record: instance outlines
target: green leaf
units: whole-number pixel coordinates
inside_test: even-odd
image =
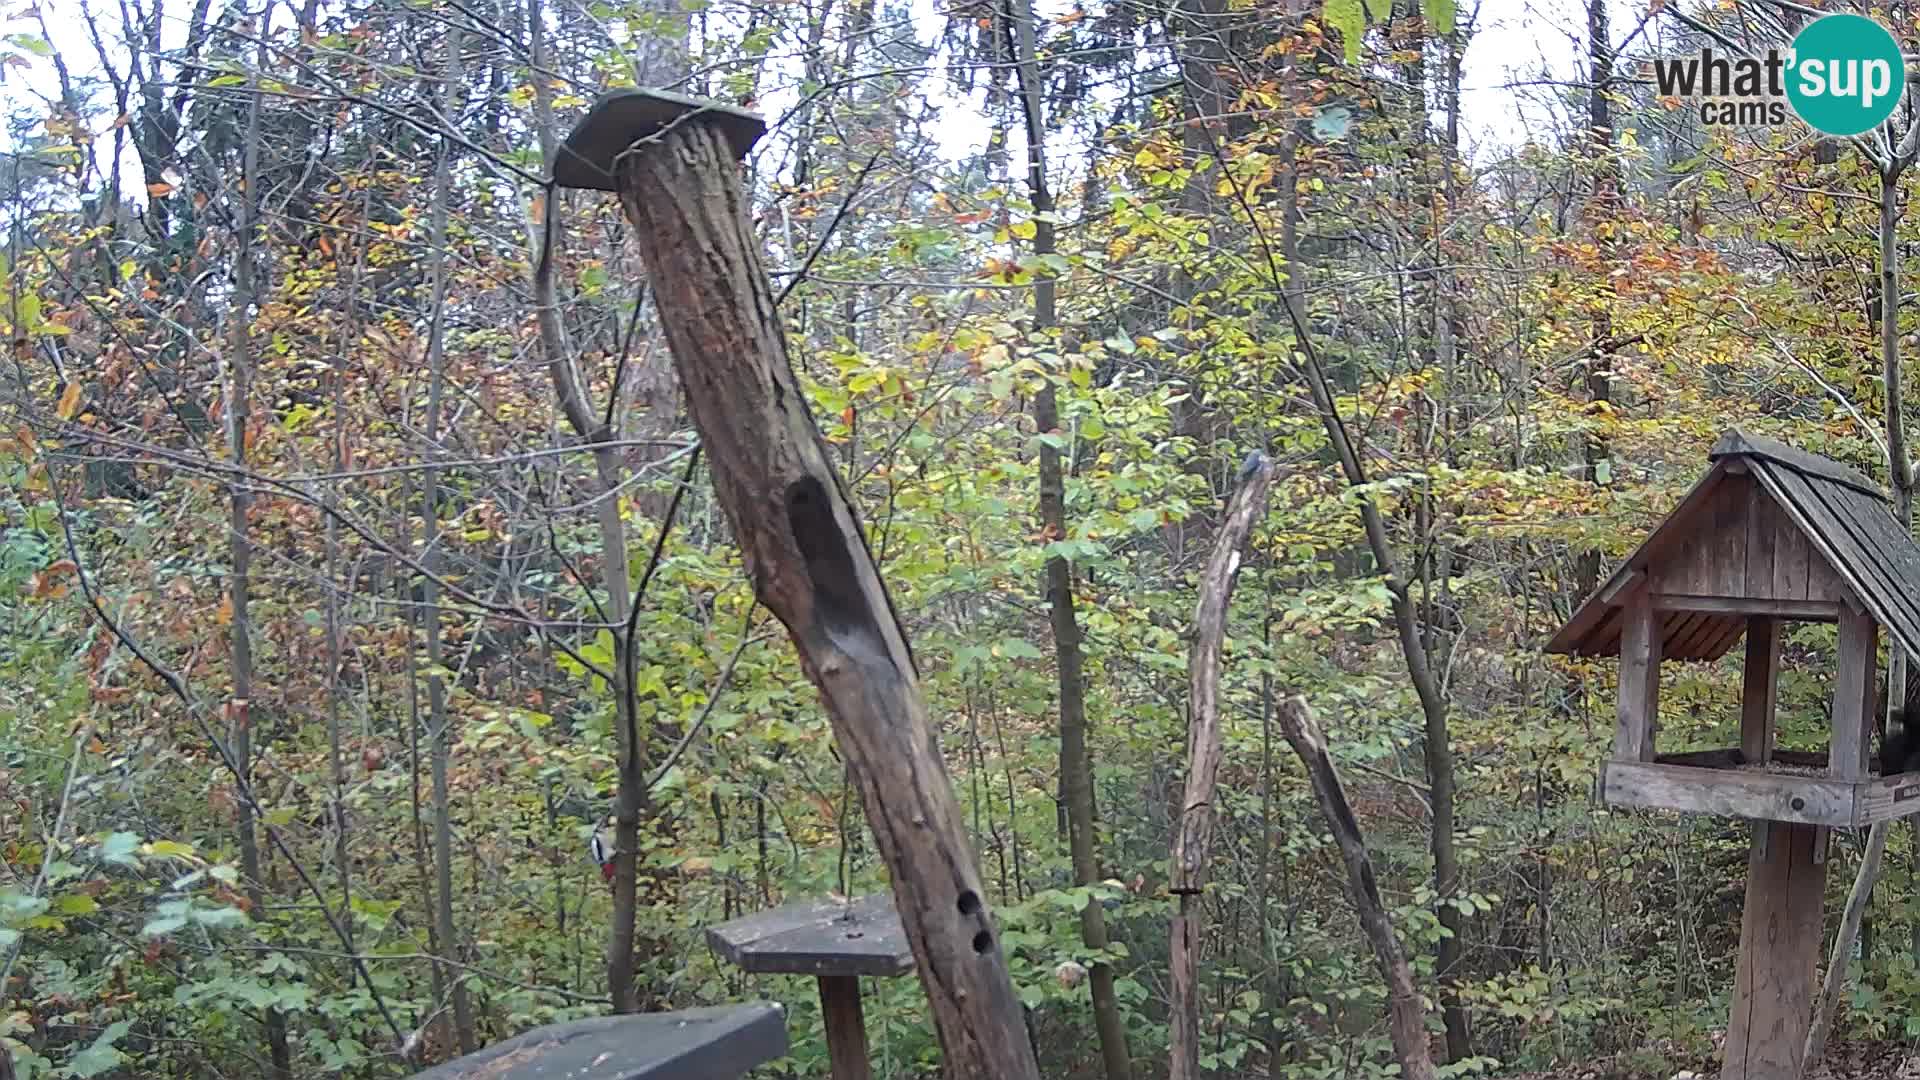
[[[130,1030],[131,1021],[118,1021],[108,1026],[91,1045],[77,1054],[68,1062],[67,1071],[69,1075],[84,1080],[111,1070],[126,1060],[126,1055],[117,1050],[114,1044]]]
[[[1423,13],[1436,34],[1444,36],[1454,33],[1456,10],[1455,0],[1422,0]]]
[[[1041,659],[1043,654],[1029,642],[1019,638],[1007,638],[994,645],[994,651],[1001,657],[1011,659]]]
[[[53,903],[53,910],[62,915],[87,915],[99,910],[99,904],[90,896],[83,894],[73,894],[60,897]]]
[[[1339,32],[1342,39],[1345,63],[1352,64],[1358,62],[1365,25],[1365,19],[1360,0],[1328,0],[1324,9],[1324,17],[1329,26]]]
[[[113,832],[98,846],[101,860],[136,868],[139,864],[133,853],[141,843],[139,835],[127,832]]]

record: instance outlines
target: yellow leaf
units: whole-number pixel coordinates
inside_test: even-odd
[[[80,397],[80,385],[78,380],[69,380],[59,399],[56,411],[59,418],[64,421],[72,419],[78,408]]]

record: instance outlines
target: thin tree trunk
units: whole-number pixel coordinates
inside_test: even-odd
[[[1617,212],[1618,173],[1610,99],[1613,65],[1607,0],[1588,0],[1590,86],[1588,97],[1588,146],[1594,186],[1588,209],[1597,247],[1604,256],[1613,248],[1611,232]],[[1587,390],[1591,423],[1602,424],[1611,399],[1612,349],[1613,328],[1610,296],[1604,288],[1591,307],[1592,346],[1587,362]],[[1587,483],[1602,487],[1610,481],[1609,441],[1602,435],[1590,433],[1585,441],[1583,473]],[[1588,596],[1597,587],[1603,556],[1598,548],[1583,552],[1579,558],[1578,580],[1581,597]]]
[[[1880,328],[1888,465],[1895,497],[1895,512],[1906,532],[1912,531],[1914,472],[1905,447],[1902,390],[1902,366],[1898,340],[1899,278],[1897,233],[1898,213],[1898,182],[1905,163],[1896,162],[1881,170],[1878,227],[1880,267]],[[1823,987],[1805,1045],[1805,1064],[1810,1067],[1823,1055],[1832,1017],[1867,904],[1881,871],[1887,822],[1871,825],[1865,854],[1855,877],[1844,918],[1837,932]],[[1907,656],[1898,643],[1891,643],[1886,698],[1890,731],[1892,717],[1903,712],[1906,698]],[[1910,949],[1920,958],[1920,920],[1910,927]],[[1920,820],[1915,821],[1916,836],[1920,836]]]
[[[1188,773],[1171,850],[1171,891],[1180,897],[1170,930],[1171,1031],[1170,1036],[1170,1073],[1172,1080],[1196,1080],[1199,1076],[1199,955],[1202,930],[1199,898],[1204,889],[1212,835],[1214,795],[1223,746],[1219,714],[1219,674],[1230,599],[1241,563],[1243,547],[1257,517],[1264,511],[1273,468],[1257,450],[1243,470],[1240,485],[1232,496],[1201,580],[1189,660],[1189,698]]]
[[[255,240],[260,122],[262,108],[260,82],[268,56],[265,45],[270,29],[263,15],[259,64],[252,74],[235,231],[240,247],[236,254],[235,284],[229,316],[229,383],[226,406],[227,432],[231,459],[237,471],[246,470],[252,372],[251,309],[256,300]],[[251,717],[253,665],[249,603],[252,548],[249,522],[250,494],[244,483],[235,482],[230,488],[230,632],[233,697],[227,708],[229,747],[242,782],[252,784]],[[238,797],[237,802],[237,834],[246,894],[255,919],[265,922],[266,912],[261,855],[251,799]],[[291,1078],[291,1058],[285,1015],[271,1006],[265,1012],[265,1029],[275,1078]]]
[[[1833,1014],[1845,985],[1845,975],[1868,902],[1881,868],[1889,821],[1873,823],[1869,830],[1866,849],[1849,895],[1833,945],[1822,987],[1804,1045],[1803,1066],[1810,1071],[1823,1057],[1831,1027]]]
[[[1460,912],[1450,902],[1459,884],[1457,847],[1454,832],[1456,788],[1449,736],[1448,702],[1428,659],[1413,597],[1401,573],[1378,505],[1369,495],[1358,500],[1364,535],[1382,580],[1389,591],[1395,626],[1410,680],[1423,710],[1422,753],[1431,809],[1430,848],[1433,858],[1438,921],[1448,932],[1435,944],[1436,970],[1441,986],[1450,1060],[1462,1060],[1472,1055],[1465,1011],[1446,993],[1459,961],[1465,926]],[[1350,489],[1368,486],[1369,476],[1347,431],[1306,322],[1304,312],[1304,272],[1298,260],[1296,233],[1285,231],[1282,255],[1290,272],[1281,284],[1278,267],[1272,268],[1299,349],[1306,359],[1302,368],[1314,404]],[[1290,170],[1284,189],[1290,205],[1295,190]]]
[[[430,763],[434,815],[435,921],[446,983],[450,988],[456,1038],[461,1054],[473,1053],[478,1047],[471,1005],[461,970],[455,966],[460,950],[454,915],[449,770],[452,723],[443,676],[444,650],[440,632],[439,585],[430,577],[423,581],[422,617],[429,668],[427,678],[431,730]],[[440,140],[430,215],[433,289],[428,346],[429,388],[425,424],[426,452],[430,460],[440,458],[440,423],[445,387],[444,326],[448,287],[446,248],[451,176],[452,144],[444,135]],[[424,469],[422,503],[425,564],[432,568],[439,566],[439,470]],[[454,90],[460,75],[461,30],[456,26],[449,30],[439,104],[442,116],[452,116]]]
[[[1321,733],[1305,700],[1293,695],[1281,701],[1276,714],[1284,736],[1306,766],[1314,793],[1347,869],[1348,885],[1360,922],[1388,988],[1389,1033],[1405,1080],[1432,1080],[1436,1076],[1425,1029],[1426,1005],[1413,982],[1411,971],[1377,887],[1375,874],[1363,837]]]
[[[616,385],[605,423],[596,419],[572,356],[560,315],[552,274],[562,235],[558,207],[550,197],[544,211],[545,240],[538,245],[534,285],[539,334],[556,395],[571,429],[594,446],[593,457],[600,489],[596,515],[601,544],[600,565],[606,601],[602,609],[614,642],[609,690],[614,699],[617,766],[614,845],[613,918],[609,929],[606,960],[609,993],[615,1012],[626,1013],[638,1010],[634,957],[637,919],[639,827],[649,810],[645,782],[648,742],[639,727],[632,691],[632,644],[628,620],[630,607],[625,524],[613,494],[621,484],[622,464],[619,452],[608,444],[617,439],[621,416]],[[551,89],[546,80],[535,79],[536,131],[549,169],[558,152]],[[545,70],[549,63],[540,0],[528,0],[529,49],[535,69]]]
[[[1056,651],[1059,690],[1060,766],[1066,797],[1071,858],[1076,885],[1086,887],[1102,880],[1095,831],[1092,765],[1089,751],[1081,634],[1074,608],[1072,570],[1066,558],[1055,555],[1046,563],[1046,590]],[[1031,0],[1009,0],[1008,11],[1025,118],[1029,189],[1035,217],[1034,253],[1042,259],[1055,253],[1054,207],[1045,162],[1045,131]],[[1095,961],[1090,970],[1091,1001],[1107,1080],[1131,1080],[1132,1070],[1110,964]],[[1065,539],[1064,473],[1060,449],[1043,441],[1039,453],[1039,501],[1044,535],[1054,540]],[[1033,284],[1035,336],[1049,339],[1057,329],[1055,288],[1051,277],[1042,275]],[[1083,943],[1090,951],[1103,952],[1110,945],[1102,904],[1090,901],[1081,910]],[[1054,383],[1049,377],[1034,398],[1035,429],[1044,437],[1060,427]]]

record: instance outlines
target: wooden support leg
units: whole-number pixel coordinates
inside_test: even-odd
[[[871,1080],[870,1064],[858,978],[853,976],[824,976],[817,979],[824,1020],[833,1080]]]
[[[1803,1051],[1817,979],[1822,930],[1825,863],[1814,858],[1817,826],[1769,821],[1767,844],[1754,846],[1750,859],[1733,1006],[1728,1029],[1723,1080],[1801,1080]]]

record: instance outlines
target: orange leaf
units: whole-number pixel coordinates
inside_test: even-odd
[[[151,197],[163,197],[170,194],[174,189],[174,184],[162,181],[151,183],[147,186],[147,191]]]
[[[56,412],[61,420],[70,420],[77,411],[80,399],[80,385],[78,380],[69,380],[62,392],[58,402]]]

